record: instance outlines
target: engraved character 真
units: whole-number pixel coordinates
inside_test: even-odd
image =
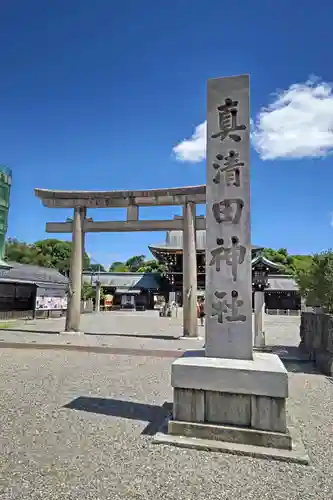
[[[234,132],[245,130],[247,126],[243,124],[241,125],[237,124],[238,105],[238,101],[235,101],[230,98],[226,98],[225,103],[217,108],[219,115],[219,132],[212,134],[211,138],[216,138],[220,137],[221,142],[223,142],[225,138],[230,137],[233,141],[237,142],[241,141],[241,136]]]

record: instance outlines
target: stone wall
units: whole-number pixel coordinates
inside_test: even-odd
[[[301,341],[300,346],[305,352],[309,354],[309,358],[314,361],[319,370],[325,374],[333,377],[333,315],[321,313],[307,312],[302,312],[301,317],[300,333]]]

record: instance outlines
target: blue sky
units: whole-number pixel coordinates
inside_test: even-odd
[[[35,187],[62,189],[130,189],[193,185],[205,183],[204,139],[202,123],[205,119],[206,80],[212,78],[247,73],[251,74],[251,116],[256,124],[251,151],[252,243],[276,248],[285,247],[292,253],[316,252],[332,246],[333,176],[331,151],[333,144],[332,46],[333,32],[331,28],[333,5],[328,0],[319,3],[307,0],[233,2],[187,0],[160,2],[149,0],[58,0],[52,3],[41,0],[14,0],[2,2],[0,20],[0,114],[1,162],[13,168],[13,183],[8,236],[31,242],[46,237],[45,221],[63,220],[71,212],[44,208],[32,192]],[[164,233],[128,233],[120,234],[88,234],[87,251],[97,260],[106,265],[138,253],[148,254],[147,244],[164,240]],[[168,218],[181,212],[177,207],[142,209],[143,218]],[[124,214],[122,210],[90,210],[95,220],[121,220]]]

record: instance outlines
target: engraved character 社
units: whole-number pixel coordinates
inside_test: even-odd
[[[224,247],[224,240],[220,238],[217,238],[216,241],[219,246],[211,251],[212,258],[210,262],[209,261],[209,266],[216,265],[216,271],[219,272],[221,267],[221,261],[225,261],[228,266],[231,266],[233,281],[237,281],[237,273],[238,265],[243,263],[245,257],[246,249],[243,245],[239,245],[239,241],[237,237],[232,237],[231,239],[232,243],[231,247]]]
[[[216,138],[220,137],[221,142],[223,142],[225,138],[230,137],[233,141],[238,142],[241,140],[241,136],[234,132],[245,130],[247,126],[243,124],[241,125],[237,124],[238,105],[238,101],[235,101],[230,98],[226,98],[224,105],[218,106],[219,120],[219,132],[212,134],[211,138]]]
[[[211,317],[217,317],[218,323],[224,323],[224,319],[228,322],[242,322],[246,321],[246,316],[240,313],[238,309],[244,304],[243,300],[238,298],[239,294],[235,289],[231,293],[231,303],[228,303],[226,298],[227,292],[220,292],[216,291],[214,294],[218,301],[212,303],[213,312]]]
[[[239,223],[244,203],[242,199],[234,198],[230,198],[220,201],[222,202],[213,203],[212,208],[213,215],[217,223],[221,223],[223,222],[227,223],[238,224]]]
[[[212,166],[216,170],[216,174],[213,180],[214,184],[219,184],[221,179],[221,174],[225,173],[226,186],[232,185],[236,187],[240,187],[240,167],[244,167],[244,162],[239,161],[239,153],[233,150],[230,150],[228,155],[226,156],[219,154],[216,155],[216,159],[220,162],[224,160],[223,166],[219,163],[214,162]]]

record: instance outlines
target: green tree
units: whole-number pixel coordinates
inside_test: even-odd
[[[153,259],[151,260],[145,261],[142,266],[138,269],[138,272],[143,272],[143,273],[147,272],[156,273],[160,274],[160,276],[165,277],[167,274],[167,266],[163,264],[160,264],[157,260]]]
[[[9,238],[6,243],[5,252],[5,260],[22,263],[23,264],[29,264],[38,265],[46,267],[49,265],[49,261],[47,257],[43,254],[39,248],[37,248],[33,245],[18,241],[17,239]]]
[[[105,269],[103,265],[95,263],[90,263],[89,266],[88,270],[91,272],[96,273],[101,272],[105,272]]]
[[[95,299],[96,295],[96,292],[95,287],[94,287],[89,283],[83,283],[81,291],[81,296],[83,300]],[[105,293],[103,287],[101,287],[100,297],[102,301],[103,300],[105,296]]]
[[[70,267],[70,260],[72,243],[70,242],[51,238],[51,239],[40,240],[32,244],[28,244],[14,239],[8,239],[5,252],[6,260],[16,262],[54,268],[58,269],[62,274],[68,274]],[[84,259],[83,268],[89,268],[90,260],[86,253]]]
[[[145,255],[138,255],[130,258],[126,261],[126,265],[128,268],[130,272],[137,272],[140,267],[144,266],[145,260]]]
[[[35,242],[34,245],[49,261],[49,267],[57,268],[60,272],[64,274],[68,274],[70,268],[70,264],[72,243],[68,241],[64,241],[52,238]],[[89,268],[90,262],[89,256],[85,252],[83,260],[83,269]]]
[[[118,261],[112,263],[109,268],[109,272],[128,272],[129,270],[125,263],[123,262]]]
[[[271,248],[265,248],[263,251],[263,255],[271,261],[280,265],[282,271],[288,274],[294,274],[298,270],[303,269],[307,269],[311,265],[312,259],[312,255],[289,255],[286,249],[282,248],[278,250],[275,250]]]
[[[295,271],[294,275],[300,291],[301,295],[306,298],[309,304],[321,306],[325,310],[330,313],[333,313],[333,254],[332,249],[319,254],[315,254],[311,260],[311,264],[306,267],[300,268]]]

